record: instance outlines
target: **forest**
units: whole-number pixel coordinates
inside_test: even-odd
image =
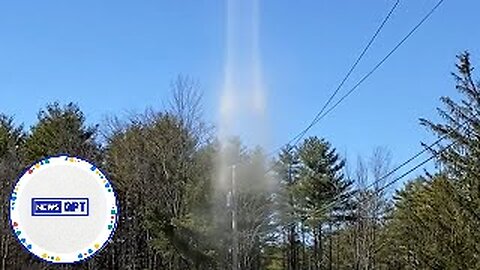
[[[182,75],[171,82],[171,98],[162,110],[150,109],[123,117],[113,116],[98,124],[89,122],[79,106],[75,103],[53,101],[39,110],[36,122],[30,128],[19,124],[13,116],[0,114],[0,145],[1,221],[0,269],[237,269],[301,270],[348,269],[480,269],[480,117],[480,85],[475,77],[470,55],[466,51],[458,56],[452,76],[452,96],[440,97],[439,122],[419,117],[419,126],[434,135],[438,141],[421,143],[429,158],[417,168],[431,160],[434,170],[406,171],[392,162],[392,154],[385,145],[372,149],[372,155],[347,161],[329,141],[319,134],[310,136],[294,145],[287,145],[274,155],[261,147],[248,147],[239,137],[231,137],[225,145],[218,139],[215,125],[204,120],[202,95],[195,80]],[[62,153],[81,157],[93,162],[102,168],[114,186],[120,209],[120,215],[115,233],[105,248],[90,260],[75,265],[50,265],[27,253],[14,237],[9,220],[9,198],[14,185],[23,169],[37,160]],[[219,185],[215,179],[229,179],[233,172],[236,179]],[[235,213],[235,230],[231,225]]]

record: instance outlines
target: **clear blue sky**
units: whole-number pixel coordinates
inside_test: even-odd
[[[225,1],[213,0],[178,1],[84,1],[0,1],[0,112],[15,116],[17,123],[24,123],[28,126],[34,123],[38,109],[52,101],[77,102],[85,112],[90,123],[100,122],[107,115],[121,115],[128,111],[140,111],[149,106],[161,109],[163,100],[167,99],[169,83],[178,73],[187,74],[199,80],[204,88],[206,119],[215,122],[219,94],[222,85],[225,50]],[[399,163],[420,149],[420,141],[431,141],[431,135],[418,125],[418,117],[437,118],[435,111],[441,95],[456,95],[450,72],[454,69],[455,55],[468,48],[475,62],[480,65],[480,37],[477,25],[480,2],[473,0],[447,1],[422,28],[377,72],[351,96],[326,118],[311,130],[310,134],[326,137],[342,152],[353,158],[359,155],[368,155],[375,146],[387,146],[392,151],[395,163]],[[260,16],[260,41],[264,79],[268,91],[267,100],[271,131],[271,148],[287,141],[309,123],[338,83],[392,5],[394,0],[335,1],[315,0],[306,1],[262,0]],[[345,91],[403,37],[437,1],[433,0],[406,0],[401,3],[379,38],[344,89]]]

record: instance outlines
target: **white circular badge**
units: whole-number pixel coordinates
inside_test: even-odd
[[[42,160],[29,167],[19,179],[12,193],[10,201],[10,220],[14,233],[22,245],[30,252],[42,259],[54,263],[72,263],[84,260],[92,256],[102,248],[112,236],[116,226],[118,212],[115,195],[111,184],[103,173],[94,165],[80,158],[67,156],[57,156]]]

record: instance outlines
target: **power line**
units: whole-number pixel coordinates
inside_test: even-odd
[[[449,148],[456,144],[458,142],[453,142],[443,148],[439,151],[433,154],[428,158],[424,160],[401,175],[395,178],[380,188],[375,190],[376,192],[380,192],[407,176],[436,157],[438,156]],[[334,198],[331,202],[325,205],[319,210],[318,209],[319,212],[327,209],[332,207],[341,202],[344,202],[339,198]],[[399,170],[396,168],[383,176],[383,177],[380,178],[386,178],[390,176],[394,171]],[[367,190],[370,186],[365,189]]]
[[[381,177],[380,177],[365,188],[367,189],[373,187],[380,182],[386,179],[403,167],[414,160],[427,151],[431,149],[449,136],[450,136],[451,131],[450,131],[437,139],[437,140],[432,143],[428,145],[425,145],[424,149],[420,151],[405,161],[389,172]],[[466,119],[463,123],[458,125],[456,129],[458,129],[462,128],[476,117],[478,117],[476,115],[472,115]],[[447,147],[450,147],[451,143],[450,145]]]
[[[325,117],[350,95],[388,60],[422,25],[423,25],[440,6],[445,0],[440,0],[407,34],[391,51],[384,57],[366,74],[344,95],[331,107],[327,111],[322,114],[322,109],[319,116],[315,117],[311,124],[286,144],[289,145],[292,141],[296,141],[295,145],[299,142],[308,131],[316,124]],[[277,148],[273,153],[273,154],[279,150]],[[279,149],[283,148],[285,145],[279,148]],[[271,169],[267,170],[270,171]]]
[[[316,119],[322,115],[322,114],[340,90],[351,75],[359,63],[363,58],[373,43],[388,21],[399,4],[400,0],[397,0],[389,11],[384,19],[381,23],[377,28],[374,34],[358,56],[350,68],[334,91],[330,96],[319,112],[317,113],[309,125],[298,134],[289,141],[286,145],[290,145],[291,143],[296,142],[292,145],[297,145],[301,139],[315,123]],[[273,151],[268,155],[272,155],[285,146],[281,146]]]
[[[429,145],[425,145],[424,149],[415,154],[387,173],[377,179],[366,187],[365,190],[367,190],[373,187],[377,184],[393,175],[396,172],[407,165],[414,160],[430,149],[431,149],[445,139],[450,135],[451,131],[445,134]],[[422,162],[387,184],[383,187],[376,190],[378,192],[382,191],[396,182],[403,178],[423,165],[447,149],[455,144],[455,142],[452,142],[441,150],[437,152],[433,155]],[[462,123],[457,126],[457,130],[464,127],[467,124],[473,120],[478,116],[474,114],[469,117]],[[340,194],[333,198],[331,203],[335,203],[339,201],[343,194]]]
[[[437,3],[407,34],[388,54],[384,57],[365,75],[344,95],[329,109],[313,122],[315,123],[309,127],[311,128],[326,116],[351,94],[364,82],[377,70],[400,48],[402,44],[403,44],[423,25],[440,6],[445,0],[441,0],[437,2]],[[427,150],[425,149],[418,154],[408,160],[404,162],[402,167],[406,165],[422,154]],[[276,160],[273,165],[265,172],[268,173],[273,170],[278,163]],[[438,140],[438,142],[433,144],[432,146],[440,142],[444,138],[442,138]],[[305,132],[297,141],[303,137],[307,133]],[[400,166],[397,170],[401,168]],[[289,145],[288,143],[285,145]]]
[[[321,109],[316,115],[310,124],[301,132],[290,141],[289,144],[294,141],[295,141],[294,145],[298,144],[302,137],[312,128],[315,123],[316,119],[320,117],[325,110],[351,75],[359,63],[363,58],[373,43],[388,21],[399,4],[400,0],[397,0],[392,7],[369,41],[355,61],[346,74],[340,83]]]
[[[395,51],[397,51],[416,31],[438,8],[445,0],[440,0],[422,19],[394,48],[365,75],[344,95],[328,110],[321,116],[316,120],[314,124],[318,123],[322,119],[326,116],[333,110],[351,94],[365,81],[388,60]]]
[[[431,149],[442,141],[450,136],[453,129],[449,132],[440,137],[435,141],[428,145],[425,145],[424,149],[418,152],[382,176],[377,179],[366,187],[365,190],[375,187],[375,185],[391,176],[396,172],[407,165],[427,151]],[[454,141],[449,144],[433,154],[433,155],[421,162],[398,177],[397,177],[379,189],[375,189],[376,192],[380,192],[402,179],[428,162],[442,153],[452,146],[458,142]],[[327,210],[327,208],[331,207],[340,202],[342,202],[342,197],[347,198],[350,196],[343,196],[346,194],[339,194],[333,198],[330,203],[329,203],[317,211]],[[473,114],[462,123],[457,126],[455,130],[463,128],[469,123],[473,121],[479,115]]]
[[[424,153],[429,149],[441,142],[441,141],[447,137],[448,136],[445,136],[438,139],[434,142],[429,145],[422,150],[417,153],[402,163],[386,174],[376,180],[366,187],[366,189],[368,189],[375,186],[375,185],[391,176],[396,172],[420,156]]]

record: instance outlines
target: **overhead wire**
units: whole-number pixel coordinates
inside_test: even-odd
[[[377,71],[398,49],[420,28],[433,14],[443,3],[446,0],[440,0],[426,14],[386,55],[368,72],[364,76],[344,95],[331,107],[326,111],[318,117],[315,117],[314,121],[305,129],[295,137],[296,139],[294,146],[290,145],[292,139],[288,143],[277,149],[273,153],[277,152],[282,149],[286,146],[290,146],[289,149],[292,149],[303,137],[312,127],[325,117],[350,95],[363,83]],[[274,169],[278,162],[278,160],[265,172],[268,173]],[[268,155],[269,157],[272,153]]]
[[[438,139],[430,144],[424,146],[424,149],[416,153],[396,167],[366,186],[364,190],[367,190],[373,187],[375,192],[381,192],[390,186],[402,179],[422,166],[448,149],[453,146],[458,142],[454,141],[445,146],[440,150],[435,152],[428,158],[424,160],[415,166],[394,179],[383,186],[379,188],[375,188],[378,183],[387,179],[393,175],[399,170],[407,165],[427,151],[431,150],[442,141],[449,137],[451,132],[451,131],[438,138]],[[463,128],[469,123],[479,116],[474,114],[469,117],[462,123],[457,126],[456,130]],[[340,200],[343,194],[340,194],[332,199],[331,204],[335,203]],[[329,207],[329,204],[326,205]]]
[[[426,22],[429,17],[436,11],[445,0],[440,0],[422,19],[422,20],[413,27],[410,32],[408,32],[406,36],[392,49],[367,73],[363,77],[345,94],[329,109],[322,115],[315,120],[314,125],[316,124],[325,117],[332,111],[350,95],[375,72],[406,42],[418,29],[422,24]]]
[[[315,123],[316,119],[322,115],[322,114],[338,93],[345,83],[349,78],[355,69],[366,54],[384,27],[391,17],[398,5],[401,0],[396,0],[396,1],[389,11],[368,42],[349,69],[341,81],[320,110],[315,116],[309,125],[298,134],[289,141],[286,145],[290,145],[291,143],[296,142],[292,145],[297,145],[300,139],[308,132]],[[283,145],[277,149],[271,152],[275,153],[279,150],[285,146]]]
[[[444,147],[440,150],[429,157],[408,170],[399,176],[388,182],[386,184],[379,188],[374,190],[374,192],[381,192],[395,183],[404,178],[413,172],[433,159],[438,156],[449,148],[456,144],[458,142],[451,142],[451,143]],[[342,196],[337,196],[337,198],[332,199],[330,202],[325,205],[324,205],[316,212],[320,212],[325,211],[332,208],[333,207],[337,204],[344,203],[344,201],[340,200]],[[384,177],[387,177],[392,174],[392,170],[391,172],[387,173]],[[349,199],[349,196],[344,195],[343,198],[345,199]],[[366,197],[359,199],[360,202],[363,199],[368,198]],[[368,188],[364,189],[367,190]]]

